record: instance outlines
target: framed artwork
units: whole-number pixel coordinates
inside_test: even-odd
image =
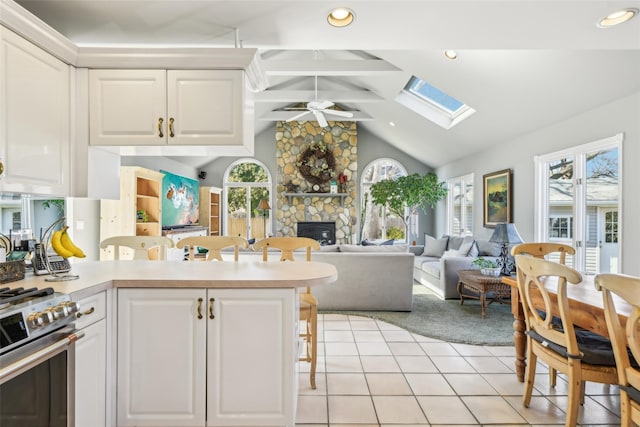
[[[483,221],[484,227],[493,228],[499,223],[508,223],[512,222],[512,199],[511,176],[511,169],[507,169],[484,175],[483,176]]]

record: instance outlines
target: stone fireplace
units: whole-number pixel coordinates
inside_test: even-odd
[[[275,212],[275,236],[297,236],[297,225],[306,222],[329,222],[334,224],[333,243],[349,243],[357,229],[357,216],[356,195],[358,179],[357,156],[357,122],[329,121],[329,127],[323,128],[313,121],[299,122],[286,122],[278,121],[276,125],[276,155],[277,167],[276,186],[277,208]],[[341,196],[330,196],[328,182],[322,185],[320,189],[314,190],[309,182],[300,174],[298,162],[301,155],[310,144],[323,142],[331,151],[335,159],[335,171],[347,175],[348,182],[341,188]]]
[[[297,223],[297,237],[308,237],[318,241],[322,245],[331,245],[336,243],[336,222],[320,221],[311,221],[309,222],[305,221]]]

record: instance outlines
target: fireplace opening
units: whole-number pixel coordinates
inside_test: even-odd
[[[335,244],[335,222],[326,222],[315,221],[311,222],[297,222],[297,237],[308,237],[318,241],[322,246]]]

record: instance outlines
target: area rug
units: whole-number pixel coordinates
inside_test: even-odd
[[[442,300],[429,293],[414,293],[413,300],[413,310],[409,312],[375,311],[320,311],[320,313],[337,313],[363,316],[381,320],[421,335],[450,342],[478,345],[491,345],[500,346],[513,345],[513,318],[509,304],[492,303],[486,309],[485,319],[481,318],[481,307],[478,300],[465,300],[464,305],[460,305],[458,300]]]

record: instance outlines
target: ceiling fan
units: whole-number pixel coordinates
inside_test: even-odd
[[[298,120],[307,114],[311,113],[322,127],[327,127],[328,123],[325,117],[325,114],[348,118],[354,117],[352,112],[336,110],[329,108],[335,105],[333,102],[327,100],[319,101],[317,98],[318,89],[317,88],[317,74],[315,77],[315,100],[308,102],[303,112],[299,113],[285,121],[289,122]],[[296,109],[288,109],[292,111]]]

